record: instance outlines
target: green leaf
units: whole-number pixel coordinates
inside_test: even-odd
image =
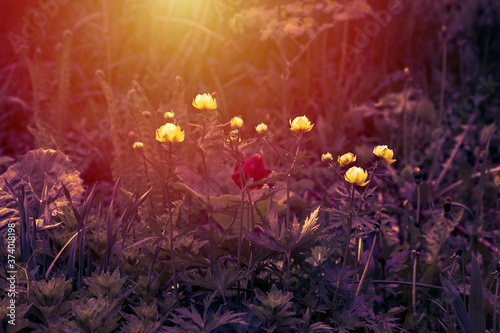
[[[468,333],[473,333],[472,326],[466,311],[463,303],[458,292],[452,284],[448,281],[441,275],[440,276],[441,283],[447,295],[449,299],[450,298],[456,314],[459,320],[460,325],[463,332]]]
[[[80,172],[75,169],[68,157],[61,152],[49,149],[37,149],[19,157],[17,162],[14,165],[10,166],[0,179],[0,223],[0,227],[11,221],[19,218],[19,213],[15,204],[15,199],[12,195],[17,195],[23,186],[25,188],[28,205],[32,213],[36,215],[34,218],[38,218],[43,212],[47,204],[51,213],[69,205],[69,201],[64,194],[63,185],[65,186],[71,196],[72,201],[78,205],[81,200],[84,190],[80,176]],[[9,193],[6,185],[6,181],[11,185],[15,193]]]

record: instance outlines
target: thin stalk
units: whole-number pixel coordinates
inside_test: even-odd
[[[348,219],[346,243],[344,251],[344,259],[342,265],[341,272],[339,280],[337,284],[337,288],[334,295],[332,302],[335,302],[338,291],[341,288],[345,271],[346,264],[348,260],[348,257],[350,241],[352,233],[352,218],[354,210],[354,201],[355,185],[353,182],[352,186],[350,211]]]
[[[408,117],[408,113],[406,109],[408,95],[407,97],[407,90],[408,80],[405,80],[404,87],[404,98],[402,111],[403,115],[403,149],[404,159],[407,159],[408,155],[408,136],[407,129]]]
[[[368,185],[372,180],[374,176],[375,172],[375,171],[380,164],[382,160],[380,157],[374,166],[374,167],[370,175],[370,177],[368,181]],[[368,190],[368,186],[366,186],[361,200],[361,206],[360,208],[361,210],[364,200],[366,197]]]
[[[244,196],[245,182],[242,164],[241,157],[240,153],[236,145],[235,154],[239,172],[240,182],[241,187],[240,212],[239,236],[238,240],[237,261],[237,267],[240,268],[241,264],[241,253],[243,233],[244,210]],[[238,282],[238,288],[239,286],[239,280]]]
[[[415,222],[416,220],[416,225],[419,225],[420,218],[421,200],[421,193],[420,184],[417,184],[417,206],[416,217]]]
[[[249,189],[246,190],[246,191],[249,202],[248,201],[250,211],[251,225],[252,230],[254,230],[255,226],[255,219],[253,205],[253,201]]]
[[[213,223],[210,215],[207,210],[207,215],[209,223],[209,233],[210,255],[210,271],[212,275],[214,272],[215,248],[213,232]],[[209,187],[208,182],[208,174],[206,162],[203,150],[199,148],[201,156],[203,168],[205,186],[206,196],[207,209],[209,209],[210,205]]]
[[[450,282],[453,274],[453,272],[456,264],[456,260],[454,260],[451,268],[450,271],[449,275],[449,279],[447,280],[450,280]]]
[[[367,273],[369,265],[370,262],[373,254],[374,248],[377,239],[377,235],[375,232],[374,238],[370,251],[367,263],[366,262],[365,267],[360,281],[359,282],[357,290],[355,294],[355,296],[358,296],[360,293],[362,286],[363,283]]]
[[[417,264],[417,260],[418,256],[414,254],[413,269],[412,288],[412,304],[413,314],[417,314],[416,309],[416,282]]]
[[[498,275],[497,274],[496,281],[495,298],[494,302],[493,319],[493,330],[491,331],[495,332],[497,328],[497,306],[498,302],[499,290],[500,279]]]
[[[177,276],[176,278],[176,267],[174,249],[174,242],[173,231],[174,227],[173,222],[173,217],[171,205],[171,201],[169,187],[169,179],[171,174],[172,168],[172,142],[169,142],[169,165],[167,178],[166,185],[166,192],[168,205],[167,210],[168,208],[168,216],[169,216],[168,220],[170,224],[169,240],[171,260],[171,271],[173,282],[175,297],[178,302]]]
[[[285,230],[288,231],[288,227],[290,222],[290,199],[289,201],[290,195],[289,185],[290,183],[290,173],[291,172],[287,173],[286,182],[286,190],[287,208],[285,226]],[[300,133],[297,140],[297,146],[293,161],[290,168],[290,172],[292,170],[296,162],[296,158],[298,154],[300,146],[300,142],[302,135],[302,133]]]

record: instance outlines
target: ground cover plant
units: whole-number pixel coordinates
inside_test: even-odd
[[[7,1],[2,3],[2,37],[0,115],[0,266],[0,332],[500,332],[500,131],[500,70],[500,7],[494,1],[366,0],[338,1],[286,0],[173,0],[79,1],[47,0],[36,3]]]

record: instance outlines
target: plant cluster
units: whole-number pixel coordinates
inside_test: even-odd
[[[14,50],[19,61],[0,70],[6,77],[0,97],[8,105],[0,120],[15,124],[0,135],[0,240],[0,332],[496,332],[500,324],[500,231],[500,176],[498,68],[500,9],[487,1],[395,1],[229,0],[168,2],[130,0],[122,2],[43,3],[37,11],[51,9],[51,19]],[[75,24],[58,30],[56,25],[65,12]],[[16,294],[9,294],[12,265],[16,266]],[[15,327],[10,324],[9,299],[16,301]],[[54,43],[56,61],[44,52]],[[10,79],[24,76],[23,84]]]

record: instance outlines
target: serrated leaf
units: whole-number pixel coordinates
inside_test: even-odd
[[[28,205],[33,213],[43,214],[43,205],[48,204],[50,213],[60,209],[69,205],[69,201],[64,194],[63,185],[67,189],[74,203],[78,205],[84,192],[83,182],[80,176],[80,172],[75,169],[68,157],[61,152],[49,149],[37,149],[19,157],[17,162],[8,168],[0,179],[0,207],[4,207],[0,210],[0,226],[4,225],[5,221],[9,221],[19,216],[16,212],[13,203],[15,200],[13,196],[17,194],[24,185],[26,193]],[[8,193],[6,186],[6,181],[10,183],[15,193]]]

